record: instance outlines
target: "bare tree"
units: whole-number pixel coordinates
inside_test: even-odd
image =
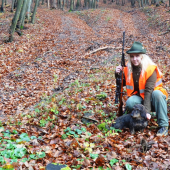
[[[116,4],[119,5],[119,0],[116,0]]]
[[[69,6],[69,0],[66,0],[66,5],[68,9]]]
[[[20,15],[18,23],[18,27],[19,29],[23,29],[24,25],[25,18],[28,5],[28,1],[30,0],[24,0],[23,4]]]
[[[135,0],[131,0],[131,7],[134,7],[135,5]]]
[[[147,5],[149,5],[149,0],[144,0],[144,4]]]
[[[2,0],[1,9],[0,7],[0,12],[4,12],[4,6],[5,0]]]
[[[76,5],[76,9],[78,9],[80,7],[81,1],[79,0],[77,0]]]
[[[19,17],[23,2],[23,0],[18,0],[17,4],[17,8],[13,19],[12,22],[12,26],[11,24],[10,31],[9,42],[13,41],[13,35],[15,31],[17,23]]]
[[[85,8],[86,9],[88,9],[88,0],[84,0]]]
[[[94,8],[95,10],[96,6],[96,0],[91,0],[91,8]]]
[[[50,8],[52,9],[56,9],[56,0],[50,0]]]
[[[14,6],[15,0],[12,0],[11,11],[12,13],[14,9]]]
[[[126,5],[125,4],[125,0],[122,0],[122,6]]]
[[[63,0],[60,0],[60,9],[63,9]]]
[[[155,4],[156,2],[156,0],[151,0],[151,4]]]
[[[64,10],[65,4],[65,0],[61,0],[63,1],[62,8],[62,10]]]
[[[50,0],[47,0],[47,7],[50,8]]]
[[[71,0],[70,5],[70,10],[73,11],[74,9],[74,0]]]
[[[36,0],[35,3],[35,4],[32,17],[31,19],[31,23],[34,24],[35,20],[35,17],[38,5],[39,1],[40,0]]]

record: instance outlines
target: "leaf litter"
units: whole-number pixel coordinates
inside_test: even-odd
[[[159,66],[164,75],[164,83],[166,88],[169,89],[169,67],[169,52],[168,33],[163,37],[158,35],[158,31],[148,26],[147,16],[140,9],[133,12],[124,12],[117,9],[113,9],[107,8],[104,10],[99,9],[69,13],[56,10],[50,10],[39,8],[37,14],[38,19],[35,25],[26,25],[30,28],[24,31],[22,38],[15,35],[15,41],[11,43],[5,44],[1,41],[0,50],[1,62],[1,88],[0,92],[1,96],[1,116],[2,116],[0,140],[5,145],[0,149],[7,151],[7,155],[3,155],[1,151],[0,162],[3,168],[12,168],[19,167],[23,169],[34,167],[34,169],[43,169],[50,162],[66,164],[73,168],[81,169],[86,168],[90,169],[100,168],[107,169],[112,168],[119,169],[123,168],[130,169],[167,169],[169,166],[169,136],[165,138],[156,137],[156,131],[157,125],[154,119],[151,120],[147,129],[142,133],[138,133],[133,136],[126,130],[119,132],[115,130],[108,130],[104,125],[110,125],[116,116],[117,111],[117,107],[114,103],[115,86],[114,69],[116,65],[120,63],[122,35],[122,31],[126,30],[126,48],[129,48],[133,41],[142,41],[144,45],[147,49],[148,53]],[[81,119],[85,113],[89,113],[91,119],[97,120],[97,122],[83,124]],[[91,55],[83,56],[87,52],[104,46],[112,46],[111,50],[100,50]],[[160,16],[165,7],[160,7],[156,9]],[[9,36],[3,27],[0,35]],[[147,35],[139,28],[144,27],[147,31]],[[145,139],[147,147],[140,142]],[[142,17],[142,26],[138,21]]]

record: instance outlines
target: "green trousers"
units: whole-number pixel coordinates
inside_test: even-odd
[[[167,112],[167,104],[166,97],[161,91],[157,90],[156,90],[152,92],[151,101],[152,111],[155,112],[156,112],[157,120],[157,124],[158,122],[159,127],[166,127],[164,126],[168,127],[169,126]],[[126,109],[130,111],[131,111],[134,105],[137,104],[143,104],[143,100],[140,96],[134,95],[130,97],[129,97],[127,101],[126,102]]]

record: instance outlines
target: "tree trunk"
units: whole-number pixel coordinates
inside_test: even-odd
[[[126,5],[125,4],[125,0],[122,0],[122,6]]]
[[[136,0],[138,1],[139,9],[140,7],[140,0]]]
[[[88,9],[88,0],[84,0],[85,9]]]
[[[74,9],[74,0],[71,0],[70,5],[70,11],[73,11]]]
[[[50,0],[47,0],[47,7],[50,8]]]
[[[50,0],[50,8],[52,9],[56,9],[56,0]]]
[[[68,9],[69,6],[69,2],[70,1],[66,0],[66,5]]]
[[[88,8],[91,8],[91,0],[86,1],[88,2]]]
[[[60,6],[60,0],[57,0],[57,7],[59,10]]]
[[[91,0],[88,0],[88,7],[90,10],[91,6]]]
[[[151,0],[151,4],[155,4],[156,2],[156,0]]]
[[[64,8],[63,7],[62,4],[63,6],[63,0],[60,0],[60,9]]]
[[[135,0],[131,0],[131,7],[134,7],[135,4]]]
[[[65,0],[63,0],[62,10],[64,10],[65,4]]]
[[[106,0],[103,0],[103,3],[106,4]]]
[[[44,5],[44,0],[42,0],[41,6],[42,5]]]
[[[34,8],[33,13],[31,20],[31,22],[33,25],[35,21],[35,17],[38,5],[39,0],[36,0]]]
[[[94,0],[93,4],[93,8],[96,9],[96,0]]]
[[[62,4],[63,4],[62,0],[60,0],[60,4],[59,8],[62,9]]]
[[[4,10],[4,1],[6,0],[2,0],[2,2],[0,12],[2,12],[3,14]]]
[[[30,17],[31,11],[32,0],[28,0],[27,13],[27,17],[28,23],[30,21]]]
[[[92,0],[89,0],[89,7],[91,10],[92,6]]]
[[[91,8],[95,9],[95,1],[97,0],[92,0],[91,3]]]
[[[17,4],[17,8],[13,19],[12,22],[12,26],[11,24],[10,31],[9,42],[13,41],[13,35],[15,31],[16,26],[19,16],[22,6],[23,2],[23,0],[18,0]]]
[[[97,0],[96,4],[96,8],[98,8],[98,4],[99,0]]]
[[[141,7],[143,7],[143,0],[141,0]]]
[[[40,5],[40,0],[38,2],[38,8]]]
[[[156,5],[157,7],[160,6],[161,3],[166,3],[162,0],[156,0]]]
[[[18,8],[17,7],[17,2],[18,4],[17,0],[15,0],[14,5],[14,9]]]
[[[80,0],[77,0],[76,4],[76,8],[77,10],[80,6]]]
[[[15,0],[12,0],[11,11],[12,13],[14,9],[14,6]]]
[[[22,8],[20,14],[18,23],[18,27],[19,29],[23,29],[25,18],[27,8],[28,0],[24,0]]]

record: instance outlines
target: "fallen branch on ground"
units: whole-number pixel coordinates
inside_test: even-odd
[[[170,30],[168,30],[162,33],[158,34],[159,36],[164,35],[170,32]]]
[[[81,117],[87,119],[97,122],[98,122],[98,120],[85,116]]]
[[[104,46],[106,47],[101,47],[92,51],[87,53],[80,57],[85,57],[86,56],[97,52],[101,50],[104,50],[112,48],[113,49],[122,49],[122,47],[118,47],[108,46]]]

